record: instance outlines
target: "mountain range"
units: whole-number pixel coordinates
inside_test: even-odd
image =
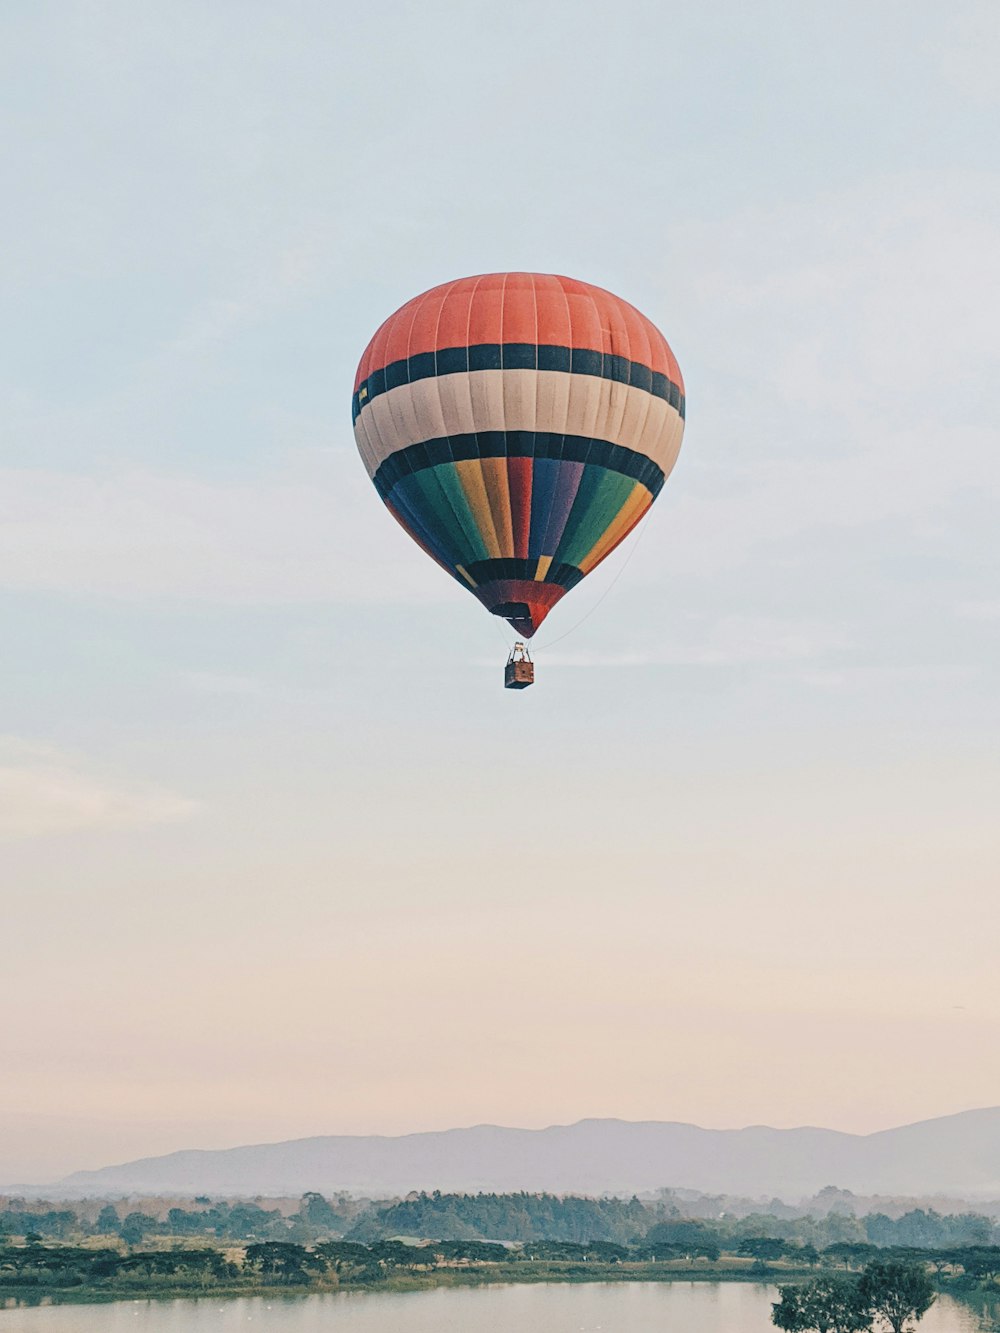
[[[188,1150],[75,1173],[47,1187],[48,1193],[62,1197],[129,1194],[267,1196],[346,1192],[377,1197],[397,1195],[415,1190],[632,1194],[670,1187],[794,1201],[831,1184],[862,1194],[986,1196],[1000,1194],[1000,1107],[970,1111],[865,1135],[809,1127],[782,1129],[756,1126],[735,1130],[706,1129],[686,1123],[593,1119],[536,1130],[487,1125],[397,1136],[326,1136],[218,1150]]]

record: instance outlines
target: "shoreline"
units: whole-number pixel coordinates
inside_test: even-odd
[[[318,1282],[303,1284],[229,1282],[195,1288],[189,1284],[118,1284],[112,1287],[34,1287],[29,1291],[22,1287],[0,1285],[0,1313],[46,1305],[86,1305],[188,1299],[196,1301],[270,1297],[301,1298],[314,1295],[396,1293],[492,1286],[605,1283],[622,1284],[645,1282],[747,1283],[772,1286],[784,1280],[793,1281],[815,1275],[815,1270],[791,1267],[754,1272],[744,1268],[711,1269],[692,1266],[688,1269],[659,1264],[587,1264],[544,1265],[524,1264],[476,1268],[448,1268],[433,1273],[397,1275],[382,1281]]]
[[[233,1301],[241,1299],[302,1300],[310,1296],[389,1294],[529,1285],[729,1284],[773,1287],[808,1280],[824,1272],[839,1271],[824,1267],[774,1263],[760,1269],[751,1264],[713,1266],[704,1262],[652,1261],[618,1262],[522,1261],[514,1263],[489,1263],[443,1266],[424,1272],[397,1272],[381,1280],[321,1278],[305,1283],[265,1282],[261,1280],[232,1278],[214,1283],[172,1282],[168,1279],[72,1286],[0,1284],[0,1333],[3,1314],[31,1308],[194,1301]],[[937,1275],[935,1289],[962,1304],[1000,1318],[1000,1286],[971,1284],[960,1278]]]

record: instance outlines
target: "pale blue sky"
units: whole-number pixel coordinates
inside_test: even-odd
[[[318,1132],[394,1132],[486,1120],[535,1125],[593,1115],[874,1127],[1000,1100],[995,942],[997,741],[1000,221],[1000,19],[992,3],[526,3],[25,3],[5,5],[0,36],[0,432],[0,592],[4,644],[0,798],[5,934],[0,1010],[20,1017],[0,1038],[0,1179],[36,1178],[145,1152]],[[563,272],[606,286],[640,306],[670,339],[688,383],[689,425],[679,464],[643,532],[560,605],[538,637],[539,684],[520,696],[500,689],[505,632],[412,546],[381,507],[354,449],[349,407],[355,364],[376,325],[411,295],[456,275],[510,268]],[[935,1074],[912,1074],[930,1046]]]

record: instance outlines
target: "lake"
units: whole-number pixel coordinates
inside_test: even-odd
[[[268,1297],[250,1299],[115,1303],[110,1305],[62,1306],[0,1311],[0,1333],[237,1333],[442,1333],[643,1333],[768,1333],[774,1289],[761,1284],[672,1282],[623,1284],[548,1284],[436,1290],[408,1293],[351,1293],[290,1298]],[[920,1325],[921,1333],[981,1333],[983,1326],[973,1313],[941,1296]]]

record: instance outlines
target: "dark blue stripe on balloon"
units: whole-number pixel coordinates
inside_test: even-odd
[[[681,417],[685,417],[685,399],[679,385],[645,365],[611,353],[562,346],[510,343],[506,344],[481,344],[422,353],[393,362],[372,372],[354,393],[352,403],[352,421],[356,420],[364,406],[377,396],[401,384],[411,383],[430,377],[469,371],[508,368],[523,368],[560,371],[599,377],[640,388],[669,403],[677,409]]]
[[[607,468],[642,483],[655,499],[665,480],[663,470],[645,455],[616,444],[594,438],[541,432],[511,432],[495,431],[464,434],[423,441],[392,453],[376,471],[373,481],[382,499],[387,498],[400,479],[426,468],[459,461],[492,457],[533,457],[532,528],[534,532],[536,512],[549,512],[551,493],[545,498],[544,509],[536,509],[536,487],[540,484],[549,485],[539,461],[586,463]]]
[[[497,581],[536,580],[537,559],[495,558],[470,563],[467,568],[469,574],[479,586]],[[583,578],[583,573],[578,567],[563,563],[551,565],[545,577],[539,583],[555,583],[567,589],[571,588]]]

